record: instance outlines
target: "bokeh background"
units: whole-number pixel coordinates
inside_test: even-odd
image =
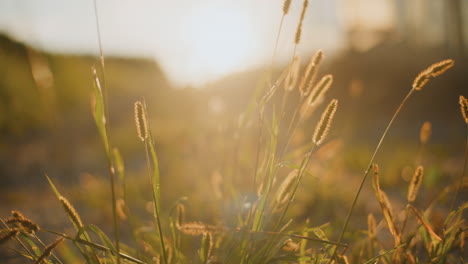
[[[177,199],[186,195],[190,219],[211,222],[230,217],[230,212],[217,207],[215,184],[232,171],[227,168],[236,146],[241,146],[235,181],[242,188],[250,180],[254,157],[250,146],[255,145],[255,118],[240,140],[236,130],[238,121],[252,97],[257,84],[271,64],[275,41],[282,14],[282,0],[115,1],[105,0],[90,1],[21,0],[0,2],[0,217],[7,217],[11,209],[21,210],[44,227],[65,230],[71,227],[43,176],[48,174],[76,206],[87,222],[96,224],[111,233],[111,212],[106,159],[91,114],[92,66],[99,64],[98,24],[105,61],[112,142],[120,149],[125,162],[130,200],[126,201],[144,221],[151,218],[146,202],[151,200],[146,171],[144,149],[135,132],[133,117],[133,102],[144,98],[147,104],[161,164],[163,207],[166,212]],[[339,226],[372,151],[392,114],[410,87],[415,76],[431,63],[448,58],[455,59],[455,67],[431,83],[411,99],[392,129],[377,158],[382,170],[382,183],[399,209],[403,206],[408,180],[418,162],[427,167],[420,204],[425,204],[443,188],[453,183],[461,175],[466,132],[459,110],[458,95],[468,95],[468,0],[316,0],[311,1],[305,18],[301,42],[297,50],[304,64],[319,47],[326,55],[320,74],[333,74],[335,81],[327,97],[340,99],[340,108],[325,146],[316,153],[309,169],[313,176],[304,181],[291,215],[303,220],[309,218],[317,225],[327,222]],[[285,18],[274,64],[274,72],[278,73],[285,68],[293,53],[293,39],[303,1],[293,1],[290,14]],[[313,115],[293,141],[296,147],[309,140],[318,115]],[[378,202],[366,202],[373,195],[368,184],[367,193],[360,200],[358,216],[378,208]],[[419,139],[420,126],[427,121],[432,122],[432,137],[422,151]],[[0,248],[0,260],[14,263],[14,252]],[[366,225],[357,217],[355,228]],[[466,191],[460,198],[466,201]]]

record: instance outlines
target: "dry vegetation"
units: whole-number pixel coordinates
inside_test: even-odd
[[[325,57],[322,51],[317,51],[303,68],[294,51],[290,64],[277,77],[272,71],[275,59],[273,55],[271,68],[257,87],[241,118],[207,140],[207,149],[213,149],[213,160],[200,161],[222,166],[209,168],[213,173],[210,180],[193,180],[205,186],[206,196],[200,198],[207,205],[191,209],[187,197],[166,200],[172,188],[177,188],[170,179],[161,184],[163,175],[158,154],[158,138],[151,130],[161,128],[151,120],[147,105],[152,105],[151,101],[137,100],[134,105],[135,132],[127,137],[138,136],[145,161],[144,180],[128,177],[117,142],[113,140],[109,122],[112,112],[108,110],[108,94],[113,92],[105,84],[104,56],[93,73],[94,86],[92,100],[93,116],[106,158],[109,178],[109,196],[100,200],[112,216],[106,223],[112,233],[112,240],[98,227],[85,221],[64,192],[54,185],[53,177],[46,178],[74,228],[65,232],[45,229],[48,223],[37,223],[14,210],[10,217],[3,216],[0,243],[7,245],[31,263],[302,263],[464,263],[467,229],[464,212],[468,205],[461,196],[467,184],[464,178],[468,153],[464,157],[463,171],[457,180],[438,192],[426,203],[418,202],[427,171],[421,160],[423,147],[428,143],[431,133],[431,123],[425,122],[420,131],[420,153],[415,159],[416,169],[410,171],[409,180],[403,191],[387,190],[375,159],[391,127],[411,97],[416,97],[441,75],[454,66],[455,61],[448,59],[432,64],[408,83],[409,91],[395,111],[364,167],[358,186],[342,181],[350,195],[345,199],[338,193],[321,194],[322,198],[339,201],[339,205],[331,202],[324,206],[336,206],[337,218],[318,224],[313,218],[303,219],[301,213],[291,212],[296,202],[306,199],[307,191],[300,192],[304,181],[326,171],[311,170],[311,163],[324,153],[341,154],[333,149],[336,141],[330,139],[329,134],[341,135],[333,131],[335,115],[341,111],[338,99],[327,98],[335,78],[329,74],[320,75],[320,67]],[[376,197],[366,196],[366,203],[375,203],[379,209],[364,213],[356,212],[358,202],[365,202],[361,195],[369,174],[373,174],[372,185]],[[305,0],[294,39],[295,46],[300,44],[302,23],[309,3]],[[460,95],[461,122],[465,121],[468,130],[468,100]],[[288,13],[291,1],[285,0],[281,24]],[[42,241],[41,236],[54,237],[48,245]],[[311,122],[314,128],[314,133],[304,134]],[[152,218],[145,217],[143,211],[152,213]],[[216,161],[216,156],[222,157],[220,162]],[[139,194],[143,190],[151,195]],[[280,39],[281,25],[277,34]],[[442,206],[448,210],[437,210]],[[349,225],[360,223],[354,228]],[[136,203],[139,208],[131,208]]]

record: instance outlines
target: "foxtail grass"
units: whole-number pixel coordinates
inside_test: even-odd
[[[413,82],[412,87],[398,107],[390,120],[381,137],[371,157],[368,165],[360,182],[359,186],[347,215],[341,231],[337,241],[340,243],[341,242],[346,231],[349,223],[350,218],[353,212],[363,187],[376,156],[390,128],[396,119],[396,118],[401,111],[403,107],[408,100],[415,91],[420,91],[428,82],[432,78],[440,75],[449,69],[454,66],[454,62],[451,58],[437,63],[433,64],[423,71],[417,76]],[[336,248],[332,257],[329,262],[330,263],[335,259],[337,252]]]

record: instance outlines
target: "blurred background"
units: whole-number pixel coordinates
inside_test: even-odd
[[[239,119],[252,97],[257,84],[271,64],[275,42],[282,15],[282,0],[238,0],[120,1],[100,0],[94,1],[20,0],[0,2],[0,217],[8,217],[10,209],[21,210],[41,225],[62,230],[71,227],[43,176],[46,172],[74,204],[87,223],[103,224],[102,229],[110,231],[111,211],[106,160],[91,114],[92,66],[99,65],[98,24],[105,61],[105,84],[108,89],[112,143],[121,150],[126,167],[130,201],[126,201],[143,219],[151,219],[145,201],[152,200],[147,181],[144,147],[136,135],[133,118],[133,102],[144,98],[147,104],[161,164],[163,209],[167,211],[178,198],[187,196],[189,219],[211,222],[229,217],[229,212],[220,210],[216,203],[216,183],[232,172],[228,169],[233,151],[241,153],[236,163],[235,183],[242,187],[249,181],[253,165],[257,125],[254,117],[240,140],[236,129]],[[427,167],[422,193],[428,200],[461,176],[466,129],[459,111],[458,95],[468,95],[468,0],[312,0],[309,4],[297,53],[305,64],[318,48],[326,53],[320,74],[334,74],[334,83],[326,99],[339,98],[340,106],[329,139],[316,154],[309,169],[313,176],[305,180],[291,214],[299,219],[311,218],[313,225],[328,222],[338,226],[344,216],[373,149],[395,109],[409,90],[415,76],[432,63],[448,58],[455,59],[455,67],[431,82],[412,98],[391,130],[376,161],[381,166],[383,188],[387,189],[397,208],[404,206],[408,181],[418,162]],[[294,37],[303,1],[293,0],[290,12],[285,18],[274,62],[275,75],[283,70],[293,55]],[[319,114],[314,114],[296,136],[294,146],[308,143]],[[420,128],[425,121],[432,122],[432,137],[423,149],[419,141]],[[362,202],[373,195],[370,191],[362,199],[357,216],[378,208],[378,203]],[[0,259],[9,260],[15,253],[1,248]],[[365,224],[356,220],[357,228]]]

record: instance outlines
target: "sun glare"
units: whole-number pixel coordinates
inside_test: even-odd
[[[205,6],[198,8],[194,8],[186,18],[183,25],[187,33],[186,43],[187,64],[185,65],[186,69],[191,76],[196,79],[200,78],[209,79],[223,75],[233,71],[240,70],[245,67],[249,59],[253,58],[255,43],[255,35],[249,23],[249,18],[240,10],[219,6]]]

